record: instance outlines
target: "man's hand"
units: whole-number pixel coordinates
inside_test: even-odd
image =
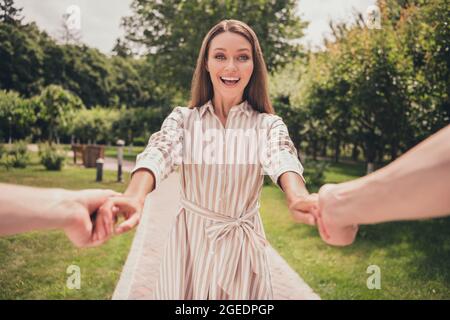
[[[112,196],[117,196],[121,194],[111,190],[91,189],[86,190],[74,191],[68,191],[68,196],[63,198],[59,206],[55,207],[55,209],[65,215],[63,226],[63,229],[68,237],[76,247],[85,247],[93,245],[92,237],[93,223],[90,217]]]
[[[354,242],[358,229],[358,225],[354,224],[344,224],[340,218],[341,214],[339,210],[340,206],[339,207],[338,185],[326,184],[319,189],[319,208],[314,210],[314,215],[317,216],[320,222],[319,227],[320,236],[327,244],[338,246],[344,246],[352,244]]]
[[[95,246],[102,244],[108,240],[113,234],[120,234],[131,230],[139,224],[142,212],[143,204],[142,202],[135,198],[127,196],[115,196],[110,198],[99,208],[95,223],[95,227],[92,238],[92,244]],[[118,215],[123,215],[126,219],[119,226],[115,228],[115,224],[117,220]]]

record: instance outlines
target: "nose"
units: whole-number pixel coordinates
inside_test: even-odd
[[[226,66],[225,69],[226,70],[235,70],[237,69],[235,64],[234,59],[229,59],[229,61]]]

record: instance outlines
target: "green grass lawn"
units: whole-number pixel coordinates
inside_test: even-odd
[[[103,246],[97,248],[81,249],[76,249],[61,231],[51,231],[49,232],[35,232],[14,236],[0,238],[0,299],[110,299],[112,295],[128,253],[134,233],[132,232],[116,237]],[[69,189],[98,188],[108,188],[123,192],[127,183],[115,183],[116,172],[104,171],[104,183],[95,183],[95,169],[85,169],[69,166],[60,172],[50,172],[45,170],[43,166],[37,164],[37,158],[34,154],[32,158],[33,164],[25,169],[15,169],[8,171],[0,166],[0,181],[3,182],[45,187],[63,187]],[[66,272],[69,265],[78,265],[81,270],[81,288],[71,290],[66,287],[66,281],[69,276]],[[127,180],[129,175],[123,175]]]
[[[361,227],[355,243],[351,246],[342,248],[329,246],[322,241],[314,227],[294,223],[286,206],[284,194],[273,185],[263,187],[261,213],[268,239],[272,245],[313,289],[324,299],[450,299],[450,218],[446,218],[409,222],[395,222]],[[339,182],[355,178],[364,172],[364,165],[331,165],[325,174],[327,182]],[[366,283],[367,279],[371,274],[365,273],[369,265],[378,265],[381,270],[381,290],[368,290]]]

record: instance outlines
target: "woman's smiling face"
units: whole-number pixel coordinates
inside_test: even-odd
[[[211,42],[208,54],[207,67],[213,85],[214,93],[226,97],[242,95],[251,77],[253,70],[253,66],[252,47],[249,41],[244,37],[238,34],[231,32],[224,32],[213,38]]]

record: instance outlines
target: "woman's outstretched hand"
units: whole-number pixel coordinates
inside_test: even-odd
[[[120,234],[131,230],[139,224],[142,212],[143,203],[136,198],[128,196],[115,196],[109,198],[99,209],[95,221],[95,228],[92,237],[92,243],[94,247],[102,244],[105,242],[115,234]],[[115,226],[119,215],[123,215],[125,219],[120,225]]]
[[[310,225],[316,225],[315,209],[319,208],[318,207],[318,194],[315,193],[311,194],[303,195],[295,197],[289,200],[288,207],[292,214],[293,219],[298,222]]]
[[[288,204],[288,207],[292,214],[293,219],[297,222],[315,226],[319,229],[319,232],[322,238],[328,238],[327,230],[322,220],[320,215],[321,213],[319,205],[319,195],[315,193],[299,196],[298,196],[290,200]]]

